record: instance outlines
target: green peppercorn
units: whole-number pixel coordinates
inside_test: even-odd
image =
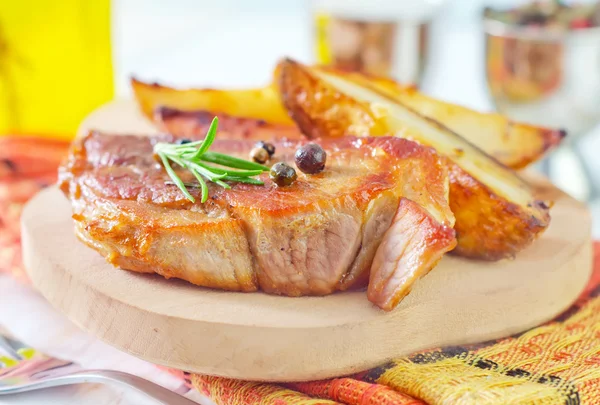
[[[272,166],[270,173],[270,177],[273,182],[279,186],[288,186],[292,184],[297,178],[296,171],[292,167],[287,164],[283,162],[279,162]]]

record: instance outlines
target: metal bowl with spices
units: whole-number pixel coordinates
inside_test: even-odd
[[[568,134],[565,144],[549,159],[544,162],[543,169],[557,185],[581,200],[588,200],[599,194],[597,188],[598,180],[578,149],[578,142],[582,136],[589,133],[600,121],[600,26],[576,29],[553,26],[532,26],[512,24],[484,17],[483,24],[486,44],[485,61],[488,87],[491,98],[498,111],[514,120],[550,127],[566,129]]]

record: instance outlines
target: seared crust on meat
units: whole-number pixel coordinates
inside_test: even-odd
[[[72,202],[76,233],[81,240],[101,253],[110,262],[123,269],[184,279],[197,285],[234,291],[254,291],[259,289],[269,293],[293,296],[330,294],[334,291],[367,286],[370,301],[389,311],[409,292],[414,280],[427,273],[443,255],[454,247],[453,215],[448,204],[448,173],[435,151],[410,141],[394,138],[345,138],[320,142],[328,154],[326,171],[311,176],[298,172],[298,180],[289,187],[275,187],[264,173],[265,186],[232,183],[230,191],[209,183],[209,200],[203,204],[188,201],[176,186],[168,184],[168,176],[151,155],[156,141],[172,140],[169,135],[159,138],[111,135],[93,132],[74,144],[68,160],[60,170],[60,187]],[[246,158],[255,141],[217,139],[213,145],[213,150]],[[283,141],[276,144],[275,160],[292,161],[298,141]],[[186,172],[180,172],[183,181],[193,182]],[[199,189],[189,188],[192,195],[199,196]]]

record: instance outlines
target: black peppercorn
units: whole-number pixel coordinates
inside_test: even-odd
[[[301,147],[296,151],[295,158],[295,162],[298,169],[307,174],[315,174],[320,172],[324,169],[326,160],[326,153],[320,145],[314,143],[310,143]]]
[[[275,147],[273,144],[262,141],[260,141],[256,143],[255,147],[261,148],[265,149],[271,158],[274,155],[275,151]]]

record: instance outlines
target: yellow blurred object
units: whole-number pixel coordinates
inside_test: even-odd
[[[30,0],[25,2],[5,1],[0,8],[0,134],[33,134],[61,138],[73,138],[80,121],[95,108],[113,98],[114,90],[110,37],[110,0],[63,0],[54,2],[43,0]]]
[[[330,45],[328,39],[328,32],[331,21],[331,17],[327,14],[318,13],[315,17],[316,37],[316,43],[317,59],[319,64],[328,65],[332,64],[333,57]]]

